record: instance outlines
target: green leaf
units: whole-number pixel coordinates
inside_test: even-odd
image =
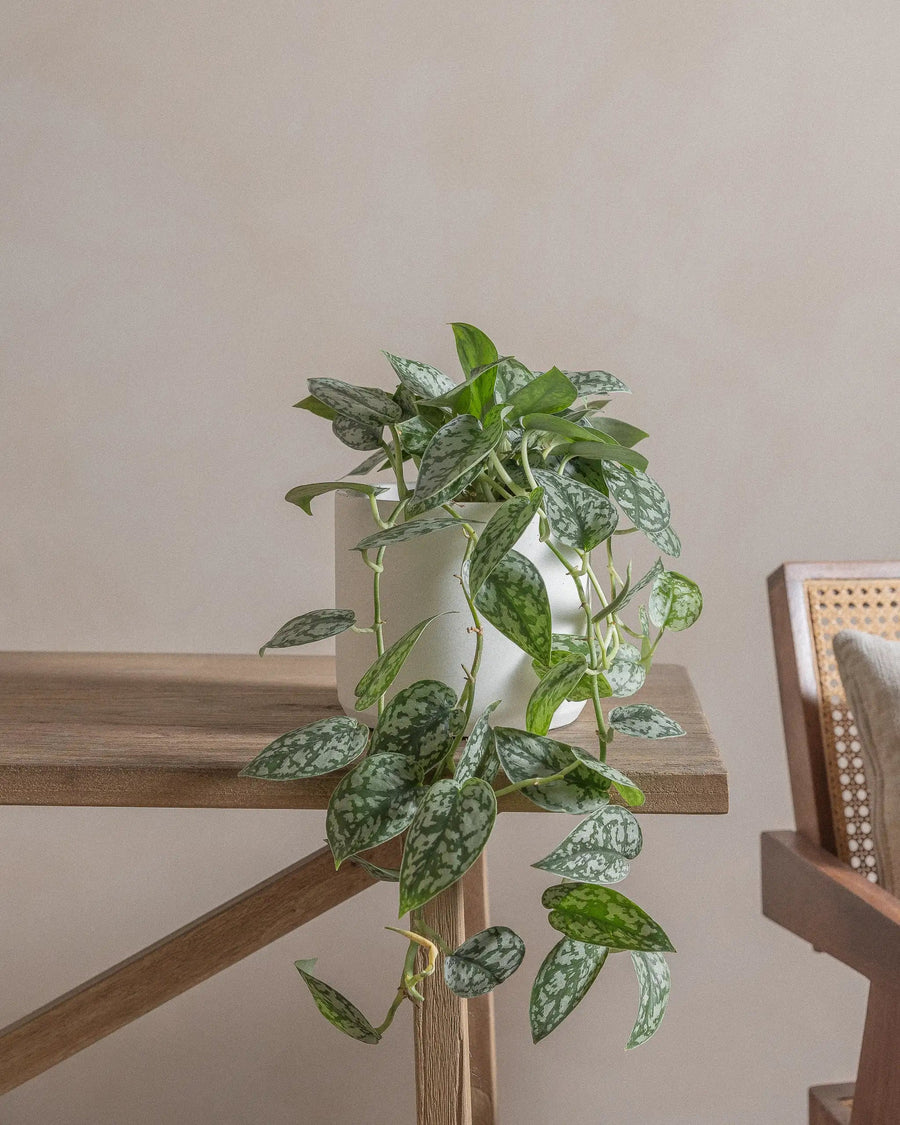
[[[614,444],[610,439],[566,417],[550,414],[532,413],[524,416],[520,421],[525,431],[554,433],[566,438],[570,441],[582,443],[586,441],[590,441],[605,445]]]
[[[369,735],[368,727],[354,719],[342,715],[324,719],[282,735],[271,743],[241,771],[239,775],[275,781],[291,780],[321,776],[348,765],[363,753],[368,743]]]
[[[604,947],[563,938],[549,953],[540,967],[531,992],[530,1019],[533,1041],[537,1043],[553,1031],[577,1006],[587,993],[606,961],[609,951]]]
[[[421,417],[414,417],[400,424],[399,430],[404,453],[414,456],[421,456],[436,429]],[[439,424],[443,424],[444,419],[442,417]]]
[[[630,447],[649,437],[648,433],[624,421],[604,416],[593,416],[590,423],[592,428],[606,435],[620,446]]]
[[[452,419],[435,433],[422,456],[415,493],[407,508],[407,515],[416,515],[435,505],[437,495],[452,486],[488,457],[503,435],[503,422],[484,428],[472,415],[466,414]]]
[[[533,475],[544,491],[544,503],[553,536],[565,545],[584,551],[589,551],[611,536],[617,524],[618,515],[614,507],[604,495],[575,480],[536,468]]]
[[[609,782],[590,764],[586,764],[577,759],[572,747],[549,738],[532,734],[518,729],[499,727],[494,730],[496,750],[502,767],[510,781],[517,784],[532,778],[548,778],[571,766],[570,771],[561,779],[524,788],[521,792],[538,806],[552,812],[591,813],[609,802]]]
[[[681,556],[682,546],[679,536],[670,525],[665,528],[657,531],[644,532],[651,541],[665,554],[676,559]]]
[[[519,967],[525,955],[525,944],[513,930],[503,926],[492,926],[470,937],[444,960],[444,979],[449,989],[456,995],[468,999],[488,993],[511,976]]]
[[[456,343],[457,351],[464,374],[468,378],[478,368],[495,363],[498,359],[498,352],[496,347],[490,339],[480,329],[468,324],[458,322],[451,324]]]
[[[445,614],[436,614],[425,619],[409,630],[384,652],[363,675],[356,687],[356,707],[360,712],[373,705],[387,689],[396,677],[423,631],[434,619]]]
[[[389,462],[384,450],[380,450],[349,471],[345,476],[354,476],[367,475],[374,471],[384,469],[389,467]],[[353,487],[342,481],[341,488]]]
[[[341,442],[351,448],[362,451],[378,449],[382,448],[382,428],[361,423],[354,418],[343,415],[337,415],[332,423],[332,431]]]
[[[643,686],[646,676],[646,669],[642,661],[640,652],[635,646],[626,643],[620,645],[610,666],[605,672],[605,677],[612,690],[612,694],[618,697],[625,697],[633,695]]]
[[[375,550],[409,540],[454,526],[460,527],[460,521],[451,516],[435,516],[430,518],[420,518],[395,525],[378,531],[364,538],[353,549],[358,551]]]
[[[361,424],[376,425],[396,424],[402,417],[402,409],[389,394],[379,388],[358,387],[336,379],[328,378],[313,378],[308,380],[310,390],[314,396],[337,412],[354,419]]]
[[[582,763],[599,774],[608,782],[615,786],[623,800],[629,805],[634,806],[644,805],[645,796],[641,789],[632,781],[618,770],[593,756],[588,750],[578,746],[570,746],[571,753]]]
[[[668,525],[670,518],[670,507],[669,502],[659,484],[639,469],[628,471],[612,464],[605,464],[604,469],[605,477],[612,493],[620,507],[624,510],[635,526],[648,533],[661,530]]]
[[[353,626],[356,620],[355,614],[352,610],[324,609],[308,612],[292,619],[280,627],[273,637],[258,650],[261,657],[267,649],[293,647],[325,639],[343,632]]]
[[[684,736],[685,732],[681,726],[658,709],[649,705],[641,704],[633,704],[615,708],[610,712],[609,723],[618,732],[632,736],[648,739],[661,739]]]
[[[309,395],[300,401],[294,404],[294,407],[305,410],[315,415],[331,421],[336,417],[336,411],[332,408],[313,395]]]
[[[629,388],[618,378],[606,372],[600,371],[566,371],[566,375],[576,387],[579,396],[584,398],[594,395],[605,395],[613,393],[630,393]]]
[[[702,612],[703,600],[699,586],[686,576],[673,571],[666,571],[654,581],[648,605],[650,619],[655,626],[662,627],[672,631],[682,631],[694,624]]]
[[[339,1030],[350,1037],[364,1043],[375,1044],[381,1041],[381,1035],[357,1007],[334,988],[313,976],[311,971],[316,963],[316,959],[308,959],[295,962],[295,966],[306,984],[320,1013]]]
[[[387,868],[375,864],[359,855],[354,855],[350,857],[351,862],[361,867],[374,878],[380,881],[398,883],[400,875],[399,869]]]
[[[332,794],[326,816],[326,833],[337,867],[349,857],[392,839],[405,830],[414,817],[422,791],[419,783],[417,763],[403,755],[385,753],[368,756],[339,782]]]
[[[604,619],[613,613],[617,613],[626,605],[645,587],[664,571],[662,560],[657,560],[646,574],[636,582],[632,584],[627,578],[623,587],[613,599],[594,616],[593,620],[596,622]]]
[[[466,741],[455,768],[454,777],[457,782],[461,783],[472,777],[479,777],[491,784],[499,769],[499,762],[496,755],[493,730],[489,724],[489,718],[499,704],[499,700],[488,705],[479,717]]]
[[[593,441],[586,441],[574,442],[565,448],[564,452],[567,457],[591,460],[600,460],[603,464],[617,462],[622,465],[633,467],[636,470],[645,470],[648,464],[647,458],[637,451],[611,442]],[[604,475],[608,479],[609,469],[604,466]],[[611,463],[609,468],[616,468]]]
[[[654,952],[632,951],[631,956],[636,975],[638,980],[640,997],[638,1014],[626,1048],[632,1049],[640,1045],[650,1038],[658,1028],[666,1011],[671,982],[670,971],[666,959],[662,954]]]
[[[550,914],[548,920],[551,926],[571,938],[615,949],[674,952],[674,948],[664,931],[643,909],[620,893],[609,887],[581,882],[564,884],[565,894],[554,893],[549,899]],[[543,904],[548,905],[546,892]]]
[[[502,504],[488,521],[478,539],[469,564],[468,581],[471,595],[475,596],[498,564],[519,539],[536,514],[542,498],[542,490],[536,489],[530,495],[514,497]]]
[[[422,679],[401,690],[388,702],[377,723],[372,737],[372,753],[392,753],[405,755],[426,768],[435,764],[447,754],[451,743],[459,731],[459,717],[464,714],[456,708],[456,695],[449,686],[439,681]]]
[[[590,883],[605,884],[620,882],[629,874],[630,861],[638,855],[642,846],[642,834],[636,818],[628,809],[609,804],[581,821],[572,831],[547,857],[531,865],[567,879]]]
[[[454,779],[443,779],[434,783],[427,792],[406,837],[401,867],[400,888],[400,916],[420,907],[457,881],[477,859],[489,838],[496,816],[496,799],[491,785],[479,778],[471,778],[460,785]]]
[[[527,731],[543,736],[549,731],[553,716],[559,706],[570,696],[570,692],[580,683],[588,664],[582,655],[566,654],[555,664],[539,682],[532,694],[527,705],[526,716]]]
[[[534,380],[520,387],[507,400],[512,408],[508,417],[512,420],[529,414],[538,413],[553,414],[570,406],[577,396],[577,390],[561,370],[555,367],[547,372],[536,376]]]
[[[381,352],[390,362],[402,385],[419,397],[429,399],[437,397],[456,386],[450,378],[431,365],[397,356],[385,351]]]
[[[545,664],[549,663],[551,642],[552,621],[548,595],[542,576],[531,560],[511,549],[495,566],[479,591],[475,601],[477,607],[492,625],[535,659]]]
[[[494,389],[498,362],[477,367],[465,381],[436,398],[429,400],[428,405],[449,407],[457,414],[469,414],[480,420],[494,402]]]
[[[585,637],[563,634],[553,633],[550,663],[549,668],[534,660],[532,665],[539,679],[543,679],[549,671],[566,658],[567,654],[581,655],[587,662],[590,657],[590,649]],[[593,677],[585,674],[578,683],[569,689],[566,699],[576,701],[585,701],[593,697],[592,683],[596,680],[600,697],[608,697],[613,693],[604,675]]]
[[[367,495],[376,496],[386,491],[386,486],[376,486],[368,484],[344,481],[332,481],[301,485],[292,488],[285,496],[285,500],[298,506],[307,513],[311,515],[311,503],[314,498],[322,494],[338,490],[356,492]]]
[[[513,357],[505,357],[500,360],[497,367],[497,374],[495,386],[495,396],[498,401],[505,402],[518,390],[534,380],[535,374],[519,361]]]

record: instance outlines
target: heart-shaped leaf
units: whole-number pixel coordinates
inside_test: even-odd
[[[356,619],[354,611],[335,609],[322,609],[308,612],[292,619],[280,627],[271,639],[259,649],[259,656],[263,655],[266,649],[292,647],[314,642],[334,636],[345,631],[354,625]]]
[[[613,695],[620,697],[626,697],[634,694],[643,686],[646,676],[646,669],[642,661],[640,652],[635,646],[628,644],[621,644],[613,660],[604,675],[612,690]]]
[[[327,718],[279,736],[240,772],[240,776],[279,781],[321,776],[348,765],[363,753],[368,743],[369,728],[351,717],[337,716]]]
[[[654,952],[632,951],[631,956],[639,986],[639,1008],[637,1018],[630,1036],[626,1049],[631,1049],[640,1045],[650,1038],[658,1028],[666,1011],[671,981],[669,966],[663,954]]]
[[[629,471],[613,464],[604,464],[604,474],[614,498],[636,527],[647,533],[660,531],[668,525],[671,513],[669,502],[659,484],[638,468]]]
[[[553,666],[539,682],[532,694],[527,705],[526,716],[527,731],[544,736],[549,731],[553,716],[557,709],[581,681],[587,666],[585,658],[579,655],[566,654]]]
[[[642,834],[636,818],[629,810],[615,805],[607,805],[582,821],[547,857],[531,865],[567,879],[589,883],[606,884],[619,882],[627,876],[630,866],[629,861],[639,854],[642,844]]]
[[[592,550],[612,534],[618,522],[618,515],[613,505],[606,497],[587,486],[573,479],[542,470],[534,470],[534,477],[544,490],[544,503],[553,536],[565,545],[584,551]]]
[[[414,817],[422,791],[419,781],[416,763],[404,755],[384,753],[367,757],[338,783],[331,796],[326,817],[326,833],[337,867],[348,857],[387,841],[403,832]]]
[[[656,626],[675,631],[682,631],[694,624],[702,612],[703,600],[699,586],[686,576],[673,571],[664,571],[654,582],[648,605],[650,620]]]
[[[357,710],[361,711],[373,705],[387,689],[396,677],[425,628],[438,617],[445,614],[437,614],[425,619],[409,630],[384,652],[363,675],[355,689]]]
[[[477,859],[489,838],[496,815],[496,799],[491,785],[479,778],[471,778],[460,785],[454,779],[443,779],[434,783],[427,792],[406,837],[401,867],[400,888],[400,916],[420,907],[457,881]]]
[[[545,373],[537,375],[532,381],[521,386],[509,397],[508,402],[511,409],[509,415],[510,421],[529,414],[538,413],[553,414],[570,406],[577,396],[576,388],[562,371],[555,367]]]
[[[464,713],[456,708],[456,695],[448,685],[436,680],[420,680],[401,690],[388,702],[377,723],[372,737],[372,753],[402,753],[427,769],[445,757],[465,718]]]
[[[511,549],[495,566],[479,591],[475,601],[478,609],[492,625],[535,659],[544,664],[549,664],[551,643],[552,621],[548,594],[542,577],[531,560]]]
[[[402,407],[388,394],[379,388],[359,387],[333,378],[313,378],[308,380],[309,389],[315,397],[332,408],[339,414],[345,415],[361,424],[378,426],[398,423],[402,417]]]
[[[499,704],[499,700],[488,705],[477,720],[462,750],[454,772],[454,777],[457,782],[461,783],[472,777],[479,777],[491,784],[499,769],[499,762],[496,755],[493,731],[489,723],[490,716]]]
[[[566,375],[576,387],[579,396],[584,398],[594,395],[605,395],[613,393],[630,393],[629,388],[618,378],[606,372],[600,371],[566,371]]]
[[[555,929],[576,940],[618,949],[674,952],[674,948],[664,931],[642,908],[611,887],[582,883],[564,884],[565,893],[561,895],[554,893],[549,900],[549,923]],[[546,892],[543,905],[548,905]]]
[[[517,542],[536,514],[542,498],[542,490],[536,489],[530,495],[514,497],[501,505],[488,521],[478,539],[470,560],[468,576],[469,589],[472,596],[476,595],[499,562]]]
[[[647,536],[662,552],[670,557],[677,558],[681,556],[682,546],[679,536],[670,525],[660,530],[656,531],[644,532]]]
[[[422,456],[415,493],[407,508],[408,515],[416,515],[436,505],[437,495],[450,488],[488,457],[503,435],[502,421],[484,429],[475,417],[468,413],[451,419],[434,434]]]
[[[525,955],[525,944],[513,930],[503,926],[492,926],[469,938],[444,960],[444,979],[449,989],[456,995],[468,999],[488,993],[511,976],[519,967]]]
[[[643,704],[633,704],[614,708],[609,714],[609,724],[618,732],[635,737],[650,739],[663,739],[683,736],[685,732],[681,726],[658,709],[652,706]]]
[[[530,1019],[533,1041],[537,1043],[553,1031],[577,1006],[587,993],[606,961],[609,950],[601,946],[580,942],[564,937],[549,953],[540,967],[532,988],[530,1004]]]
[[[533,778],[548,778],[566,769],[570,769],[563,778],[524,788],[522,793],[540,807],[552,812],[591,813],[609,802],[609,783],[595,768],[576,759],[573,748],[549,738],[513,728],[498,727],[494,730],[496,751],[502,767],[510,781],[517,784]]]
[[[301,485],[292,488],[285,496],[285,500],[298,506],[307,513],[311,515],[311,503],[314,498],[322,494],[338,490],[356,492],[372,496],[376,496],[386,491],[386,487],[346,481],[333,481]]]
[[[460,527],[460,521],[451,516],[436,516],[427,518],[421,518],[397,524],[392,527],[382,529],[364,538],[353,549],[358,551],[375,550],[443,530],[453,526]]]
[[[343,415],[337,415],[332,424],[332,431],[341,442],[351,448],[363,451],[381,448],[383,431],[381,427],[362,423],[353,418]]]
[[[381,1035],[357,1007],[334,988],[313,976],[312,971],[316,963],[316,958],[296,961],[295,966],[306,984],[318,1009],[325,1018],[343,1033],[356,1040],[364,1043],[375,1044],[381,1040]]]
[[[483,331],[469,324],[456,322],[450,324],[455,338],[458,356],[464,373],[467,378],[478,369],[494,363],[498,360],[498,349]]]
[[[302,400],[294,404],[294,407],[305,410],[315,415],[331,421],[336,417],[336,411],[332,408],[313,395],[309,395]]]
[[[386,351],[381,352],[390,362],[402,385],[420,397],[428,399],[435,398],[447,391],[452,390],[455,384],[450,378],[431,365],[393,355]]]

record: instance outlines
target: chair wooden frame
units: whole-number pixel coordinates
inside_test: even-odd
[[[239,656],[0,653],[0,804],[172,807],[325,809],[337,777],[271,784],[237,776],[240,767],[280,732],[338,712],[332,660],[319,657],[252,658]],[[0,1031],[0,1096],[375,883],[365,869],[348,861],[336,872],[328,849],[321,849]],[[492,995],[459,1001],[434,976],[424,982],[425,1003],[414,1010],[415,1066],[418,1125],[496,1125],[496,1073]],[[727,776],[685,669],[657,664],[645,691],[685,728],[687,736],[662,754],[657,743],[626,739],[616,762],[646,791],[646,812],[725,813],[728,807]],[[425,921],[455,946],[488,924],[487,877],[483,856],[458,884],[424,907]],[[590,747],[597,736],[586,718],[567,728],[567,740]],[[394,839],[371,856],[381,866],[399,867],[401,842]],[[520,792],[501,799],[501,812],[538,811]]]
[[[820,709],[829,703],[821,699],[806,591],[807,583],[892,580],[900,579],[900,562],[865,563],[788,563],[769,577],[769,594],[776,658],[797,831],[762,834],[762,898],[764,915],[866,976],[870,982],[868,1008],[856,1084],[810,1089],[810,1124],[821,1125],[892,1125],[900,1120],[900,900],[837,858],[833,808],[827,775]]]

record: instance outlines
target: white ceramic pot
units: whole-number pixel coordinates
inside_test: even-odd
[[[392,643],[424,618],[447,611],[456,611],[432,622],[423,632],[387,696],[420,679],[438,679],[460,692],[465,681],[461,665],[470,666],[474,649],[470,614],[457,578],[466,540],[461,530],[450,528],[392,546],[385,552],[385,568],[381,580],[381,602],[386,646]],[[524,727],[527,702],[537,682],[530,657],[488,623],[484,621],[484,647],[473,710],[473,720],[492,700],[503,700],[493,717],[494,724]],[[375,530],[368,498],[353,492],[335,493],[335,607],[354,610],[360,624],[371,624],[373,575],[353,546]],[[539,539],[537,516],[516,545],[516,550],[531,559],[540,570],[547,588],[555,632],[582,632],[583,615],[574,585],[562,564]],[[355,715],[355,687],[375,657],[374,636],[348,631],[336,636],[337,684],[340,704],[347,713]],[[499,506],[491,503],[465,503],[456,507],[467,520],[485,523]],[[566,701],[556,712],[551,726],[560,727],[576,720],[585,703]],[[388,518],[397,502],[395,490],[378,501],[382,518]],[[361,714],[374,723],[375,707]]]

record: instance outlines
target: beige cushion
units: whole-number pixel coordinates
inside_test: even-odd
[[[849,706],[856,722],[868,783],[870,820],[880,883],[893,894],[900,894],[900,642],[852,630],[844,630],[834,637],[834,652]]]

